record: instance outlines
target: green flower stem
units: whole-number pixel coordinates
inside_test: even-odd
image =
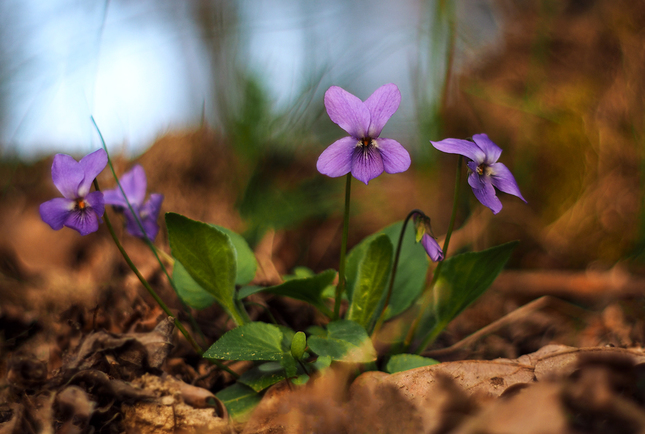
[[[108,216],[106,212],[103,217],[110,233],[118,249],[126,262],[149,293],[168,316],[173,318],[174,324],[177,328],[184,336],[196,352],[201,356],[204,351],[178,320],[172,313],[168,307],[144,278],[126,253],[124,248],[118,239]],[[239,378],[239,374],[238,374],[219,361],[215,360],[211,360],[217,367],[229,373],[235,378]],[[94,182],[94,186],[97,191],[100,191],[98,183],[95,178]]]
[[[193,348],[200,354],[202,354],[203,350],[175,317],[167,306],[145,279],[131,260],[117,237],[106,212],[103,217],[110,233],[116,245],[126,262],[149,293],[168,316],[173,318],[176,326],[186,338]],[[100,191],[98,183],[95,178],[94,185],[96,190]]]
[[[334,319],[338,319],[340,315],[340,308],[342,299],[342,295],[345,288],[346,279],[345,278],[346,252],[348,236],[349,220],[350,202],[351,180],[351,172],[346,175],[346,186],[345,203],[343,227],[341,246],[339,270],[339,281],[336,288],[334,310]]]
[[[376,323],[372,333],[372,337],[376,335],[382,326],[385,319],[385,314],[391,298],[399,260],[404,236],[409,220],[416,214],[423,214],[423,212],[417,209],[414,209],[408,214],[403,223],[398,242],[397,248],[394,259],[388,290],[383,308]]]
[[[135,219],[140,230],[143,235],[143,238],[148,247],[150,248],[174,291],[176,293],[184,311],[187,315],[194,331],[205,341],[204,335],[193,316],[189,308],[180,296],[174,281],[170,276],[164,264],[160,259],[157,249],[149,238],[140,220],[138,213],[135,213],[133,208],[123,189],[114,169],[106,144],[100,131],[93,117],[91,119],[100,138],[102,146],[105,151],[108,158],[108,164],[119,189],[125,200],[132,215]]]
[[[411,325],[404,341],[404,348],[408,349],[417,331],[423,316],[434,300],[430,293],[434,288],[442,267],[444,261],[440,261],[434,271],[433,276],[430,284],[423,293],[422,297],[424,297],[422,305],[417,316]],[[444,258],[448,257],[447,256],[449,244],[454,227],[459,200],[461,185],[461,171],[463,163],[463,156],[459,155],[456,173],[454,194],[452,212],[447,233],[444,242],[443,248]],[[437,337],[438,333],[433,331],[424,340],[422,344],[419,348],[417,354],[421,353],[428,344]]]

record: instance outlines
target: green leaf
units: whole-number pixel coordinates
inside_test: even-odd
[[[275,286],[264,288],[265,292],[297,299],[311,304],[316,307],[324,314],[328,316],[332,314],[330,310],[323,301],[322,293],[326,287],[332,283],[336,275],[336,271],[330,269],[311,277],[294,278]]]
[[[195,282],[211,294],[224,309],[231,315],[238,325],[243,324],[244,320],[238,311],[234,299],[235,294],[236,264],[236,251],[228,235],[208,224],[192,220],[179,214],[167,213],[165,218],[169,236],[169,241],[173,256],[178,259]]]
[[[514,241],[479,252],[472,252],[456,255],[444,261],[434,288],[434,315],[436,319],[435,330],[438,326],[441,330],[454,318],[485,292],[499,274],[510,257],[513,250],[519,242]]]
[[[272,385],[277,383],[285,378],[285,369],[279,362],[267,362],[253,368],[245,372],[238,380],[238,382],[242,383],[252,388],[255,392],[259,392]]]
[[[262,397],[251,388],[241,383],[236,383],[222,390],[215,395],[218,398],[223,402],[227,409],[230,417],[237,421],[243,421],[257,405]]]
[[[360,262],[354,287],[352,300],[350,306],[347,318],[358,323],[369,331],[374,320],[378,305],[383,297],[392,265],[393,247],[389,238],[385,233],[377,236],[374,240],[370,242]]]
[[[289,379],[297,375],[297,371],[298,369],[296,361],[290,353],[283,353],[282,358],[280,362],[286,373]]]
[[[253,252],[244,238],[237,233],[229,229],[217,225],[211,224],[210,226],[214,227],[229,236],[232,243],[237,254],[237,260],[236,285],[245,285],[252,281],[255,276],[257,268],[257,262]]]
[[[316,370],[320,371],[327,368],[331,366],[332,360],[330,356],[319,356],[316,361],[312,363]]]
[[[415,232],[413,224],[408,224],[404,236],[396,275],[391,298],[386,315],[386,319],[398,315],[408,308],[419,296],[424,288],[426,276],[429,264],[429,259],[422,245],[415,242]],[[380,234],[386,234],[390,239],[395,251],[398,243],[403,222],[399,221],[368,237],[352,249],[347,258],[346,273],[346,280],[347,296],[351,301],[358,276],[359,266],[367,251],[369,244]]]
[[[306,384],[309,380],[310,379],[309,375],[305,374],[303,374],[291,380],[294,385],[298,386]]]
[[[363,327],[359,324],[350,320],[338,320],[328,324],[327,329],[327,334],[325,337],[315,336],[308,337],[308,344],[310,349],[321,357],[328,356],[335,361],[362,363],[366,363],[376,360],[376,352],[368,335]]]
[[[412,354],[397,354],[390,358],[386,366],[385,371],[391,374],[394,373],[408,370],[424,366],[428,366],[440,363],[436,360],[418,355]]]
[[[173,278],[179,297],[189,306],[196,309],[204,309],[210,306],[216,302],[216,299],[199,285],[190,275],[183,265],[177,260],[175,260],[173,271]]]
[[[284,353],[282,346],[283,334],[281,330],[275,325],[259,322],[253,322],[236,328],[227,332],[206,351],[202,356],[207,359],[228,360],[254,360],[281,361]]]

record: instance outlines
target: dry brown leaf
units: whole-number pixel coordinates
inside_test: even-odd
[[[194,432],[198,430],[214,434],[229,434],[233,432],[224,406],[219,400],[207,391],[199,392],[195,389],[201,389],[168,376],[160,377],[146,374],[132,383],[156,397],[153,401],[145,402],[141,401],[131,405],[123,404],[124,424],[128,433],[147,434],[158,434],[182,432]],[[183,399],[188,396],[208,408],[195,408]],[[205,400],[211,397],[216,406],[209,406]]]

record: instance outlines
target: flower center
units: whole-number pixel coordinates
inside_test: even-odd
[[[81,198],[77,198],[79,199],[76,199],[75,209],[78,210],[83,210],[87,207],[87,203]]]
[[[362,146],[366,148],[370,146],[372,142],[372,139],[368,137],[364,138],[360,142]]]
[[[482,164],[476,167],[476,173],[481,176],[486,175],[490,175],[491,173],[491,168],[486,164]]]

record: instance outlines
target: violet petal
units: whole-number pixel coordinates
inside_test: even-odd
[[[92,208],[86,208],[83,210],[76,210],[70,213],[64,223],[65,226],[78,231],[82,236],[97,231],[99,226],[99,218]]]
[[[326,148],[319,157],[317,163],[317,170],[322,174],[332,177],[338,177],[349,173],[352,167],[352,157],[358,143],[356,139],[351,137],[345,137],[338,140]]]
[[[357,97],[337,86],[332,86],[326,92],[324,98],[324,103],[330,119],[354,138],[361,138],[365,137],[370,124],[370,113],[366,105]]]
[[[59,230],[63,227],[65,222],[74,209],[76,202],[73,200],[65,198],[55,198],[41,204],[39,210],[42,220],[55,230]]]
[[[476,197],[482,204],[490,209],[495,214],[499,213],[502,208],[502,204],[498,197],[496,196],[494,187],[490,184],[484,184],[484,187],[480,189],[473,188],[473,192]]]
[[[466,164],[469,169],[474,172],[476,171],[478,166],[480,166],[474,161],[468,161]]]
[[[422,237],[421,242],[424,248],[431,259],[434,262],[442,261],[444,258],[444,254],[441,248],[435,238],[426,233]]]
[[[145,231],[149,239],[153,242],[159,230],[159,226],[157,222],[159,214],[164,197],[162,194],[151,194],[149,199],[143,206],[140,214],[145,216],[142,222]]]
[[[502,152],[502,149],[489,139],[489,137],[484,133],[478,134],[472,136],[474,141],[480,149],[484,152],[485,156],[485,162],[490,165],[496,162],[499,158]]]
[[[375,91],[364,103],[368,109],[370,114],[370,123],[367,134],[370,138],[375,138],[379,137],[383,128],[389,119],[396,111],[400,104],[401,98],[401,94],[398,88],[395,84],[391,83],[382,86]]]
[[[156,220],[158,218],[162,203],[164,199],[164,195],[155,193],[150,195],[150,198],[144,204],[141,209],[141,213],[147,216],[150,216]]]
[[[384,138],[380,138],[375,140],[374,140],[381,155],[383,162],[384,170],[389,174],[404,172],[410,167],[411,163],[410,153],[398,142],[392,139]]]
[[[474,189],[480,189],[485,188],[486,183],[490,184],[490,180],[491,181],[489,177],[485,177],[476,173],[477,172],[471,172],[468,176],[468,184]]]
[[[127,202],[125,200],[118,186],[116,188],[103,191],[104,195],[104,200],[105,204],[116,206],[124,208],[128,208]]]
[[[88,194],[85,198],[85,200],[93,210],[100,218],[104,213],[105,205],[103,192],[99,191],[93,191]]]
[[[51,171],[54,184],[64,197],[68,199],[74,199],[79,197],[78,191],[79,187],[85,176],[82,166],[70,156],[65,154],[55,154],[53,161]]]
[[[107,164],[108,160],[106,152],[102,149],[98,149],[82,158],[79,162],[84,176],[78,187],[77,193],[79,197],[84,197],[90,190],[93,181],[104,168]]]
[[[354,177],[367,185],[370,180],[377,177],[384,171],[383,160],[377,148],[373,146],[365,147],[361,146],[355,148],[353,153],[352,160],[351,172]]]
[[[438,142],[431,141],[431,144],[437,149],[443,152],[461,155],[466,157],[476,162],[478,165],[484,162],[486,156],[483,150],[478,147],[475,143],[467,140],[449,138]]]
[[[143,238],[143,235],[140,228],[138,223],[129,209],[124,209],[124,214],[126,226],[126,231],[131,235],[136,237]],[[140,212],[138,207],[133,206],[133,209],[138,213]],[[145,230],[144,220],[139,216],[141,221],[142,227],[143,225]]]
[[[131,170],[123,174],[120,180],[122,188],[131,204],[142,205],[145,199],[147,184],[146,174],[142,166],[138,164],[133,166]]]
[[[496,163],[489,166],[492,170],[491,176],[490,176],[493,186],[497,187],[500,191],[517,196],[526,203],[527,201],[523,198],[516,181],[510,170],[502,163]]]

